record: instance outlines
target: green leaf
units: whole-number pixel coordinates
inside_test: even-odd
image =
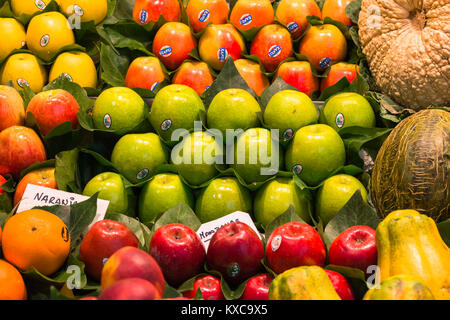
[[[353,23],[358,24],[360,9],[361,11],[361,4],[362,0],[353,0],[346,6],[345,11],[346,15],[351,19]]]
[[[443,240],[449,248],[450,246],[450,220],[446,220],[437,224],[438,229],[441,236]]]
[[[13,208],[13,200],[11,196],[7,193],[2,193],[4,194],[0,194],[0,227],[3,227],[11,212]]]
[[[151,235],[151,232],[148,227],[136,219],[123,214],[115,213],[111,214],[107,214],[106,218],[112,220],[122,223],[128,227],[135,234],[139,241],[139,248],[147,252],[148,252]]]
[[[380,221],[375,209],[365,202],[362,198],[360,190],[357,190],[345,205],[339,211],[335,217],[325,226],[324,236],[324,241],[328,248],[336,237],[344,231],[351,227],[360,225],[369,227],[376,229]]]
[[[80,149],[76,148],[71,150],[58,153],[55,158],[55,177],[57,185],[59,190],[81,194],[82,192],[79,175],[78,168],[78,162],[79,150]]]
[[[125,86],[125,78],[128,67],[131,61],[130,57],[124,54],[120,54],[116,53],[111,46],[106,45],[102,43],[100,53],[101,79],[111,86]]]
[[[185,203],[179,203],[179,204],[163,213],[158,219],[153,226],[152,232],[155,232],[159,227],[170,224],[176,223],[180,223],[185,225],[189,227],[195,231],[201,226],[201,222],[196,215],[189,205]]]

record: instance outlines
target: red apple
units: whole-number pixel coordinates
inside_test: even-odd
[[[53,189],[57,189],[57,185],[55,177],[55,168],[43,168],[35,170],[28,173],[21,179],[17,185],[15,190],[13,202],[14,206],[18,204],[22,197],[28,184],[38,185],[49,188]]]
[[[151,239],[150,243],[149,252],[155,259],[160,266],[163,272],[165,278],[168,283],[173,286],[178,286],[202,271],[206,254],[203,244],[196,232],[186,225],[176,223],[162,226],[156,230]]]
[[[291,34],[293,39],[297,39],[301,37],[307,28],[308,25],[307,16],[314,15],[320,18],[321,16],[320,9],[315,0],[281,0],[278,5],[276,11],[276,17],[278,21],[287,27]]]
[[[312,72],[311,65],[308,61],[290,61],[286,62],[283,62],[279,67],[273,79],[275,80],[279,75],[286,83],[291,85],[296,88],[310,97],[315,91],[319,90],[319,81],[317,77],[316,78]]]
[[[126,74],[125,83],[126,87],[131,88],[142,88],[154,91],[159,84],[165,80],[167,76],[164,72],[160,62],[158,58],[150,56],[146,57],[139,57],[133,60],[128,69]]]
[[[204,300],[225,300],[221,287],[221,283],[220,279],[211,275],[204,275],[206,276],[201,276],[196,279],[193,284],[193,289],[189,291],[183,292],[183,296],[191,299],[195,298],[198,289],[200,288],[201,293]]]
[[[125,225],[119,222],[106,219],[97,222],[91,227],[82,240],[80,247],[80,258],[82,262],[84,262],[86,272],[97,281],[101,280],[101,275],[104,263],[116,251],[126,246],[138,247],[138,240],[135,234]]]
[[[351,19],[347,16],[345,11],[346,7],[349,3],[353,1],[354,0],[325,0],[323,4],[322,11],[322,18],[328,17],[334,20],[339,21],[343,23],[349,27],[353,25],[355,25],[354,24]]]
[[[102,291],[99,296],[99,300],[157,300],[161,298],[161,295],[154,285],[149,281],[145,280],[141,278],[129,278],[118,281]]]
[[[259,96],[260,96],[265,89],[270,85],[269,81],[266,75],[262,72],[259,64],[251,60],[247,59],[239,59],[234,62],[237,69],[240,74],[244,79],[250,88]]]
[[[197,41],[191,33],[189,26],[180,22],[167,22],[157,31],[154,37],[152,45],[152,51],[169,70],[173,70],[179,67],[183,61],[189,58],[189,54],[197,45]]]
[[[356,226],[349,228],[337,236],[332,243],[329,249],[329,262],[330,264],[343,266],[360,269],[366,273],[369,266],[377,264],[377,250],[375,238],[375,230],[367,226]]]
[[[293,55],[292,40],[289,31],[283,26],[276,24],[271,24],[265,26],[260,29],[252,41],[250,49],[250,54],[257,56],[261,64],[267,72],[271,72],[275,71],[279,64],[284,60]]]
[[[335,290],[338,294],[342,300],[354,300],[353,292],[352,291],[351,287],[345,277],[340,274],[340,273],[330,270],[324,269],[332,283]]]
[[[274,11],[270,0],[240,0],[236,1],[230,14],[230,21],[238,30],[243,31],[253,28],[261,27],[268,24],[272,24],[274,20]]]
[[[34,96],[29,103],[26,112],[33,114],[36,121],[42,134],[46,135],[51,132],[54,128],[63,123],[68,121],[72,123],[72,128],[75,129],[78,127],[78,121],[77,114],[80,108],[78,103],[74,97],[67,91],[62,89],[56,89],[41,92]]]
[[[326,259],[326,251],[325,246],[318,232],[311,226],[307,224],[299,222],[290,222],[280,226],[274,230],[267,241],[266,250],[266,258],[268,267],[276,273],[279,274],[289,269],[300,266],[308,266],[315,265],[323,267]]]
[[[99,300],[99,298],[94,296],[89,296],[81,298],[78,300]]]
[[[20,177],[20,172],[36,162],[42,162],[46,160],[46,152],[43,144],[41,140],[34,130],[23,126],[12,126],[0,132],[0,158],[0,174],[4,175],[7,174],[11,174],[16,178]]]
[[[248,280],[243,293],[241,300],[269,300],[268,295],[270,285],[273,279],[273,276],[267,273],[264,273],[253,277]]]
[[[101,277],[101,286],[103,290],[120,280],[128,278],[141,278],[150,281],[158,290],[161,296],[163,295],[165,287],[165,280],[161,269],[154,258],[148,253],[140,249],[130,246],[125,246],[113,253],[103,266]]]
[[[211,269],[219,271],[227,282],[231,285],[236,285],[247,279],[257,273],[261,267],[261,261],[264,255],[264,250],[262,242],[256,232],[246,224],[241,222],[234,222],[221,227],[213,236],[210,241],[207,252],[207,263]]]
[[[323,71],[333,63],[345,60],[347,53],[347,42],[345,37],[336,25],[326,24],[321,25],[311,26],[300,41],[299,46],[299,54],[305,55],[316,69],[320,71]]]
[[[198,33],[204,29],[209,24],[223,24],[227,23],[228,16],[229,12],[229,6],[227,0],[189,0],[186,7],[186,12],[188,16],[189,22],[192,27],[194,32]]]
[[[228,57],[231,56],[234,61],[242,57],[242,56],[246,51],[245,43],[243,38],[239,32],[230,24],[211,25],[206,28],[206,29],[199,39],[198,47],[201,60],[207,63],[211,67],[216,70],[221,70],[223,67]]]
[[[198,61],[186,61],[182,63],[182,64],[173,76],[172,81],[173,84],[183,84],[188,86],[193,89],[200,95],[213,83],[214,79],[206,63]]]
[[[24,103],[22,98],[16,89],[12,87],[4,85],[0,85],[0,131],[12,126],[17,125],[23,125],[25,118],[25,112]]]
[[[142,25],[148,24],[152,21],[157,22],[161,15],[168,21],[180,21],[181,17],[181,11],[180,4],[178,0],[136,0],[133,10],[133,19],[138,23]]]
[[[0,174],[0,195],[4,193],[5,192],[1,187],[4,183],[6,183],[7,180],[1,175]]]
[[[322,78],[320,88],[321,91],[335,84],[345,76],[350,83],[356,78],[359,71],[358,65],[344,62],[338,62],[340,63],[333,64],[330,68],[329,72],[325,78]]]

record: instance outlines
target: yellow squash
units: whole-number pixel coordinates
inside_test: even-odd
[[[431,291],[421,280],[414,276],[408,275],[397,275],[386,279],[379,284],[379,286],[375,286],[365,293],[363,300],[433,300],[435,299]]]
[[[431,291],[436,299],[450,299],[450,250],[443,241],[440,235],[435,222],[429,217],[414,210],[398,210],[390,213],[378,226],[376,232],[376,238],[378,253],[378,265],[380,269],[380,280],[382,281],[393,276],[403,274],[408,274],[416,277],[422,281]]]

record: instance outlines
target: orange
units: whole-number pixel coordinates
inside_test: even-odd
[[[49,212],[38,209],[30,209],[16,214],[7,220],[3,230],[2,243],[2,248],[5,259],[17,267],[22,270],[27,270],[33,267],[46,276],[50,275],[57,271],[64,263],[70,251],[70,235],[67,227],[59,217]]]
[[[9,263],[5,261],[0,259],[0,300],[27,300],[27,294],[25,284],[23,279],[20,273],[14,266]]]
[[[14,196],[13,205],[16,206],[22,198],[26,188],[29,184],[38,185],[49,188],[53,189],[57,189],[55,174],[55,168],[42,168],[30,172],[23,177],[18,184],[16,188]]]

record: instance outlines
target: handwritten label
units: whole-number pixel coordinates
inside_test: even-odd
[[[29,210],[35,207],[52,206],[58,205],[69,206],[89,199],[89,197],[82,195],[49,188],[31,184],[28,184],[26,188],[21,201],[18,207],[17,212]],[[109,201],[97,199],[97,210],[95,218],[89,226],[86,231],[96,222],[104,219],[109,203]]]
[[[197,232],[207,251],[209,244],[212,237],[218,229],[219,230],[223,226],[238,221],[246,224],[252,228],[256,232],[258,236],[262,239],[261,235],[255,225],[250,215],[247,213],[239,211],[234,212],[218,219],[202,224]]]

